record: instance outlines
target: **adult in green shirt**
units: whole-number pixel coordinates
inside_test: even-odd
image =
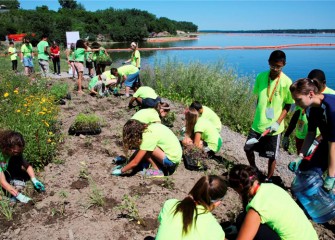
[[[17,58],[18,54],[17,56],[17,51],[14,45],[14,42],[10,42],[9,44],[8,53],[10,56],[10,57],[12,64],[12,70],[15,72],[17,72]]]
[[[284,52],[280,50],[276,50],[271,53],[268,61],[270,70],[258,74],[254,86],[253,92],[257,97],[257,104],[253,122],[247,138],[247,141],[244,147],[248,161],[251,166],[256,167],[254,151],[258,152],[260,156],[268,159],[268,171],[266,181],[271,181],[271,177],[273,176],[278,157],[281,133],[284,131],[284,120],[291,106],[294,101],[291,96],[289,88],[292,83],[291,79],[284,74],[282,70],[286,63],[286,56]],[[260,139],[257,143],[251,144],[247,144],[249,139]],[[261,134],[267,130],[271,131],[268,135],[260,138]]]
[[[133,107],[133,104],[136,100],[137,106],[138,106],[143,109],[146,108],[154,108],[157,104],[157,103],[161,102],[161,98],[156,94],[155,90],[150,87],[146,86],[141,86],[141,82],[135,82],[132,87],[134,93],[130,101],[129,102],[128,107],[131,108]]]
[[[237,239],[268,239],[275,240],[279,239],[288,240],[317,240],[318,236],[311,223],[306,216],[304,212],[285,190],[271,183],[261,183],[258,177],[258,171],[255,167],[240,164],[236,165],[230,170],[228,179],[230,188],[231,187],[241,196],[246,213],[244,220],[238,234]]]
[[[141,60],[140,53],[138,49],[138,45],[134,42],[132,42],[130,46],[130,47],[132,50],[131,58],[124,62],[122,63],[125,64],[130,62],[131,64],[132,65],[138,68],[139,70],[141,67]]]
[[[47,42],[48,38],[48,36],[44,34],[42,36],[42,40],[37,44],[38,58],[39,65],[42,73],[45,77],[47,77],[49,73],[49,62],[50,54],[48,50],[49,46],[49,43]]]
[[[23,63],[25,70],[25,75],[28,76],[32,73],[34,72],[34,65],[33,60],[34,56],[32,44],[31,45],[30,40],[28,37],[24,37],[23,39],[23,43],[21,47],[21,62]]]
[[[131,119],[126,122],[123,128],[123,143],[127,151],[128,150],[137,150],[133,155],[133,157],[126,166],[118,166],[112,170],[112,175],[122,175],[140,165],[140,162],[151,164],[152,168],[144,171],[144,175],[148,177],[163,177],[164,175],[172,175],[181,161],[182,155],[182,150],[178,139],[169,128],[159,123],[154,123],[147,125],[137,120]]]
[[[111,71],[114,76],[118,77],[118,82],[121,86],[124,82],[125,83],[126,89],[125,93],[126,97],[129,97],[129,92],[131,87],[133,87],[133,85],[135,82],[139,82],[139,69],[136,67],[132,65],[127,65],[116,68],[112,68]]]
[[[197,110],[200,115],[201,118],[204,118],[209,120],[215,126],[218,131],[219,132],[220,132],[222,128],[222,124],[220,119],[219,117],[213,110],[206,106],[203,106],[200,102],[196,101],[195,101],[191,103],[190,108],[193,108]]]
[[[160,223],[155,240],[202,240],[206,239],[213,240],[225,240],[225,233],[216,219],[211,212],[221,204],[226,193],[227,189],[226,183],[224,179],[215,175],[207,175],[209,176],[204,176],[199,179],[185,198],[180,201],[176,199],[170,199],[165,202],[159,214],[158,219],[159,223]]]
[[[25,203],[29,202],[31,199],[18,191],[18,187],[24,187],[25,183],[24,182],[30,179],[37,190],[44,191],[45,189],[44,185],[36,179],[34,171],[31,165],[24,159],[22,154],[25,146],[25,142],[23,137],[20,133],[10,130],[1,130],[0,133],[0,184],[2,188],[14,197],[19,201]]]

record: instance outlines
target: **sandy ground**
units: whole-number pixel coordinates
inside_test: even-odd
[[[135,239],[143,239],[148,236],[155,236],[158,227],[157,216],[165,200],[172,198],[183,199],[197,180],[204,174],[222,174],[227,172],[226,166],[229,162],[238,163],[247,163],[243,148],[245,137],[228,129],[224,125],[221,134],[223,141],[223,148],[218,155],[222,157],[221,161],[208,160],[209,169],[205,172],[187,171],[182,163],[173,175],[167,178],[157,179],[148,179],[138,175],[127,177],[121,177],[111,176],[110,172],[113,167],[112,160],[115,156],[123,154],[121,138],[123,125],[135,112],[127,108],[128,101],[114,96],[106,98],[96,98],[86,94],[78,96],[72,91],[72,100],[60,106],[61,110],[59,118],[64,141],[60,144],[57,157],[38,175],[47,188],[45,193],[33,193],[34,204],[18,204],[15,208],[14,221],[8,222],[0,217],[0,239],[26,239],[30,240],[49,239],[61,240],[70,239],[111,239],[116,240]],[[103,119],[102,133],[95,136],[69,136],[67,132],[76,115],[80,113],[94,113]],[[230,189],[223,204],[213,211],[219,222],[233,221],[241,209],[241,205],[238,196]],[[281,177],[285,187],[289,187],[294,175],[287,170],[287,164],[295,157],[282,152],[275,175]],[[314,224],[320,238],[326,240],[335,239],[335,225],[333,221],[325,225]],[[176,134],[182,126],[184,106],[179,104],[171,103],[177,118],[172,129]],[[68,82],[72,90],[75,83],[63,72],[61,77],[52,81]],[[267,164],[265,159],[257,159],[257,164],[265,173]],[[104,205],[100,206],[96,203],[100,199],[104,199]],[[89,83],[85,80],[84,87]]]

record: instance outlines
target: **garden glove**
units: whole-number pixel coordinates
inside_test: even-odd
[[[311,155],[314,151],[317,146],[318,146],[319,142],[316,140],[314,140],[313,143],[308,150],[307,154],[305,155],[307,156]]]
[[[301,164],[303,157],[302,155],[298,155],[300,156],[298,157],[293,161],[288,164],[288,167],[290,171],[294,172],[298,171],[299,165]]]
[[[279,128],[280,124],[278,122],[274,122],[271,126],[266,129],[270,129],[270,131],[271,133],[276,132]]]
[[[19,193],[16,197],[16,199],[23,203],[27,203],[32,200],[32,199],[26,196],[21,193]]]
[[[322,177],[324,181],[324,182],[323,186],[325,190],[330,191],[334,189],[335,185],[335,177],[331,177],[329,176],[327,171],[325,172],[324,173]]]
[[[282,142],[282,146],[285,151],[288,151],[290,140],[289,142],[289,137],[288,136],[284,136]]]
[[[122,175],[122,170],[121,172],[122,165],[121,168],[114,168],[111,174],[115,176],[118,176]]]
[[[122,62],[122,65],[125,65],[126,63],[127,62]]]
[[[34,186],[37,190],[44,191],[45,191],[45,186],[39,181],[35,178],[32,178],[31,181],[33,182]]]

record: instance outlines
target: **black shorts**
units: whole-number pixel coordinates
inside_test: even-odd
[[[86,61],[86,68],[93,68],[93,62],[91,61]]]
[[[250,151],[254,151],[258,152],[260,157],[268,158],[272,160],[277,160],[279,156],[279,150],[281,133],[280,134],[272,136],[273,135],[268,135],[261,138],[258,143],[248,145],[246,143],[243,150],[247,152]],[[261,133],[258,133],[251,129],[248,134],[247,141],[252,138],[260,139]]]
[[[22,155],[18,155],[20,156],[13,156],[9,161],[9,163],[7,169],[4,173],[7,181],[8,183],[12,180],[28,181],[30,178],[26,171],[21,168],[23,167],[26,169],[30,166],[28,162],[24,159]]]
[[[142,99],[142,106],[140,107],[145,108],[153,108],[155,107],[157,103],[161,101],[161,99],[162,98],[158,97],[155,99],[150,98]]]

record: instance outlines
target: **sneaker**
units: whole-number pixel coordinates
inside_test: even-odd
[[[150,178],[157,178],[164,177],[164,173],[160,170],[152,169],[145,169],[142,171],[142,175],[145,177]]]

